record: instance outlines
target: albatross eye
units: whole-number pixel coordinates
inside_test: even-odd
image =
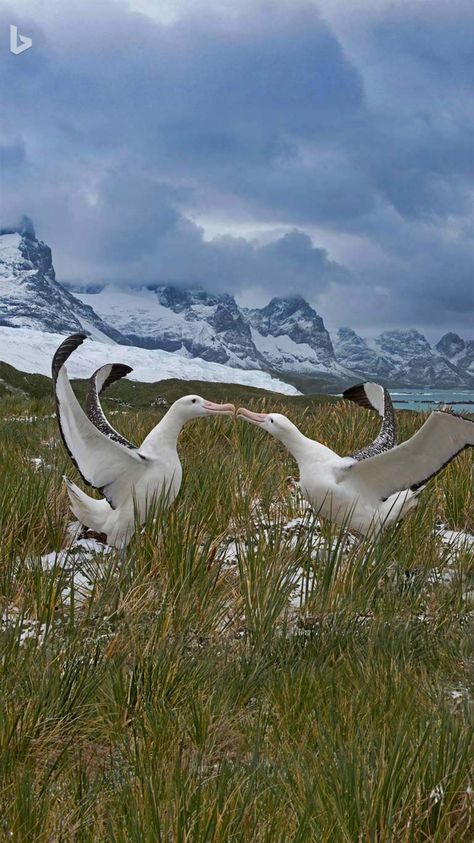
[[[270,421],[273,425],[274,421],[273,418],[270,418]]]
[[[194,404],[196,403],[196,399],[194,397],[192,400],[193,405]]]

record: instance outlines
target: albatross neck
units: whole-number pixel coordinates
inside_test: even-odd
[[[153,428],[145,439],[140,449],[144,456],[151,456],[155,453],[164,449],[176,450],[178,436],[186,420],[182,412],[182,409],[174,404],[169,409],[160,422]]]
[[[309,460],[317,462],[325,462],[334,457],[334,452],[325,446],[307,437],[293,424],[290,429],[278,437],[295,459],[300,467]]]

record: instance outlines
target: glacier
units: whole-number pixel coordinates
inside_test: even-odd
[[[129,379],[149,383],[167,379],[196,380],[210,382],[241,384],[288,395],[300,395],[296,388],[260,370],[245,370],[206,361],[196,358],[187,358],[166,351],[113,344],[88,339],[68,361],[67,367],[71,378],[87,378],[101,365],[111,362],[122,362],[134,368]],[[55,351],[65,337],[61,334],[45,332],[28,328],[0,327],[0,359],[23,372],[51,375],[51,361]]]

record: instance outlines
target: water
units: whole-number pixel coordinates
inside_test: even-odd
[[[438,390],[424,389],[426,390],[404,389],[398,390],[390,390],[390,394],[397,409],[406,409],[422,411],[429,411],[438,409],[443,404],[451,406],[453,410],[458,413],[474,413],[474,390],[465,389],[453,390],[442,389]]]

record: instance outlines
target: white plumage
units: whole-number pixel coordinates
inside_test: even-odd
[[[424,484],[465,448],[474,446],[474,423],[465,417],[439,412],[433,413],[415,435],[402,444],[366,458],[342,457],[323,445],[303,435],[293,423],[283,415],[254,413],[241,407],[236,415],[258,426],[280,440],[297,460],[300,473],[300,486],[303,494],[317,512],[331,520],[367,535],[373,530],[378,531],[404,516],[416,503],[416,495]]]
[[[234,414],[235,408],[230,404],[213,404],[196,395],[186,396],[175,402],[138,448],[98,429],[83,411],[72,389],[64,363],[73,350],[84,341],[85,336],[78,334],[70,337],[61,344],[53,359],[53,375],[59,427],[66,447],[74,463],[87,484],[99,490],[105,496],[101,501],[91,498],[70,481],[66,480],[72,510],[80,522],[87,527],[106,535],[108,544],[121,546],[127,543],[133,533],[136,518],[142,524],[150,507],[159,499],[172,503],[180,490],[182,470],[177,450],[177,439],[182,426],[191,419],[220,414]]]

